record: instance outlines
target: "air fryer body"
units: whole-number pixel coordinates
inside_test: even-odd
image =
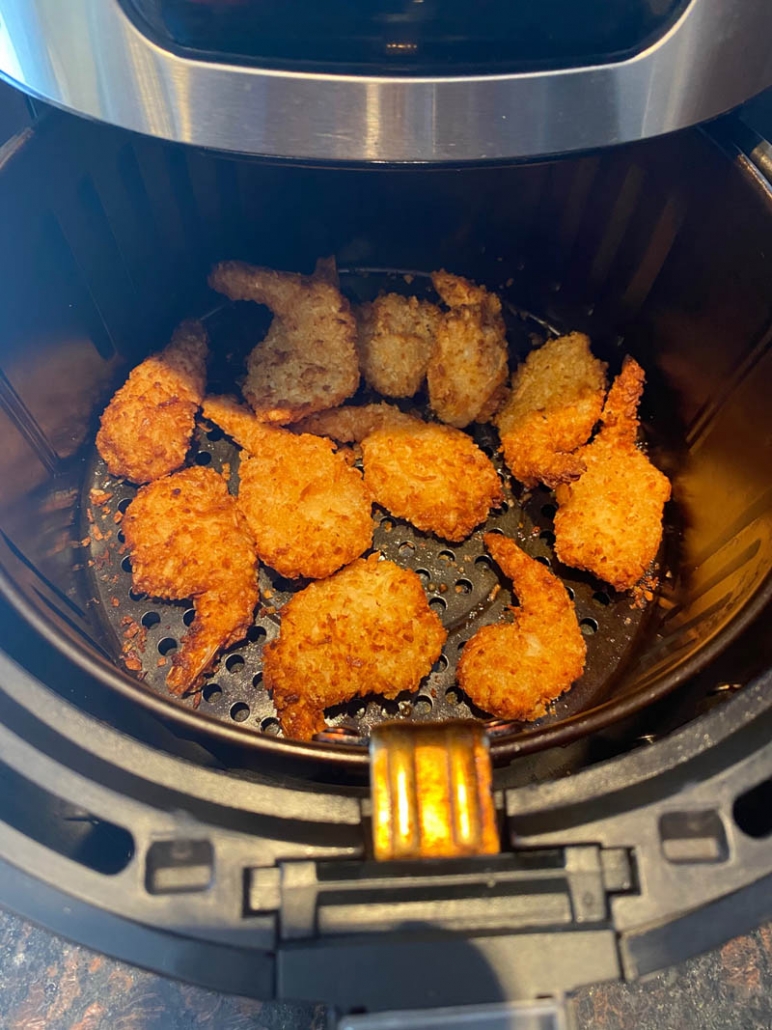
[[[461,5],[379,3],[340,33],[289,20],[278,4],[260,6],[268,21],[250,22],[249,5],[179,0],[0,0],[0,74],[59,108],[20,128],[0,151],[1,282],[0,427],[0,901],[95,948],[191,981],[254,997],[322,1000],[344,1011],[475,1004],[559,995],[587,982],[644,975],[772,917],[768,841],[772,714],[768,604],[772,581],[772,429],[768,401],[772,364],[772,198],[765,145],[730,117],[662,139],[653,138],[719,115],[772,83],[772,11],[763,0],[596,4],[581,33],[546,32],[561,3],[522,24],[492,3],[475,37]],[[445,266],[495,287],[524,327],[586,330],[614,370],[630,351],[649,375],[643,415],[650,453],[674,481],[659,595],[622,641],[598,607],[590,647],[614,668],[601,687],[535,727],[490,727],[501,856],[442,861],[375,863],[366,743],[336,736],[305,746],[275,737],[252,668],[255,640],[224,665],[198,711],[167,696],[162,683],[143,682],[121,663],[121,616],[140,622],[152,605],[135,594],[121,551],[112,594],[95,590],[94,527],[120,544],[120,507],[105,520],[88,505],[99,413],[130,367],[163,344],[182,317],[211,315],[219,302],[204,284],[212,262],[231,257],[303,272],[328,253],[358,282],[390,273],[411,276]],[[149,618],[143,644],[154,660],[171,629]],[[587,582],[582,603],[607,605]]]
[[[772,306],[768,294],[772,193],[735,123],[596,156],[522,166],[451,169],[341,169],[274,164],[193,150],[51,112],[6,144],[0,177],[4,241],[2,572],[0,894],[4,903],[94,947],[209,986],[256,996],[324,1000],[346,1009],[468,1004],[555,994],[598,979],[640,975],[707,946],[764,918],[770,871],[765,800],[771,762],[768,656],[764,611],[771,556],[766,386]],[[304,748],[260,733],[259,724],[194,712],[147,688],[120,669],[95,598],[88,595],[83,493],[98,414],[128,367],[162,343],[180,316],[205,313],[213,301],[203,285],[210,262],[228,255],[299,269],[330,251],[346,266],[430,269],[440,262],[489,282],[554,325],[587,329],[610,352],[639,354],[650,375],[649,445],[673,478],[683,523],[674,538],[676,579],[663,590],[659,634],[649,638],[635,691],[612,693],[613,718],[586,723],[558,748],[548,735],[534,748],[502,747],[494,786],[504,854],[496,858],[383,865],[371,861],[366,751],[329,744]],[[655,689],[662,662],[670,671],[666,697]],[[129,579],[116,588],[128,605]]]

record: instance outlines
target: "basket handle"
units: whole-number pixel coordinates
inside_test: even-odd
[[[373,728],[370,746],[374,856],[379,860],[456,857],[499,853],[500,847],[492,789],[492,769],[487,736],[479,724],[469,721],[455,721],[440,724],[399,722],[384,723]]]

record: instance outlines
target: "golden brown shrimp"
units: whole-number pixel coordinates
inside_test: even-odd
[[[573,605],[563,584],[550,570],[526,554],[511,540],[496,534],[485,534],[485,545],[506,576],[511,579],[520,606],[510,609],[514,622],[481,627],[465,646],[457,670],[459,685],[478,707],[501,719],[532,720],[544,715],[548,704],[568,689],[582,673],[586,656],[586,647]]]
[[[578,477],[583,469],[581,456],[574,452],[587,441],[601,414],[606,386],[606,365],[591,354],[589,338],[579,332],[548,341],[529,355],[513,376],[510,395],[495,420],[500,432],[504,457],[513,475],[527,487],[534,487],[541,481],[552,487]]]
[[[220,474],[211,469],[196,467],[177,472],[141,488],[125,513],[122,525],[131,556],[134,588],[160,598],[175,600],[193,598],[197,612],[191,628],[174,657],[166,683],[175,695],[194,690],[221,650],[243,638],[252,622],[253,613],[258,599],[256,546],[243,517]]]
[[[587,570],[619,590],[628,590],[638,582],[656,555],[662,538],[663,509],[672,492],[669,481],[635,445],[639,427],[637,409],[644,382],[644,370],[629,356],[610,390],[602,415],[603,425],[596,438],[578,453],[585,470],[577,481],[560,485],[556,492],[559,507],[555,517],[555,550],[561,561],[570,566]]]
[[[260,423],[254,414],[232,398],[208,397],[204,404],[204,415],[219,426],[250,454],[241,458],[238,503],[255,538],[260,559],[283,576],[323,578],[360,556],[373,542],[372,498],[358,469],[352,468],[329,440],[307,434],[299,435]]]
[[[488,515],[490,510],[504,500],[500,479],[492,463],[467,434],[446,425],[419,422],[414,425],[378,430],[365,437],[362,444],[366,484],[377,502],[396,517],[406,519],[418,528],[454,542],[463,541]]]
[[[207,335],[202,323],[190,320],[182,323],[175,331],[169,345],[162,351],[146,359],[131,372],[127,381],[116,393],[102,416],[96,440],[97,448],[112,474],[138,484],[150,482],[174,471],[184,463],[193,433],[195,415],[204,395],[206,373]]]
[[[392,699],[404,691],[414,691],[439,657],[447,635],[437,615],[430,608],[418,575],[373,555],[366,559],[360,559],[327,580],[312,583],[283,606],[280,636],[264,649],[264,684],[271,691],[285,736],[306,741],[325,728],[323,709],[372,692]]]

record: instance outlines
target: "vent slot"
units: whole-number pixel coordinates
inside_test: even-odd
[[[767,779],[737,797],[733,806],[733,819],[741,831],[748,836],[755,839],[767,839],[772,833],[772,779]]]
[[[94,871],[106,875],[115,875],[126,869],[134,854],[135,847],[133,837],[126,829],[96,816],[43,789],[0,761],[0,819],[25,836],[69,859]]]

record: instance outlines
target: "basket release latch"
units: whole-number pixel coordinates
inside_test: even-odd
[[[385,723],[373,728],[370,746],[374,855],[379,860],[398,860],[428,858],[446,858],[493,854],[501,850],[492,790],[492,769],[487,738],[482,726],[469,720],[436,724],[406,723]]]

